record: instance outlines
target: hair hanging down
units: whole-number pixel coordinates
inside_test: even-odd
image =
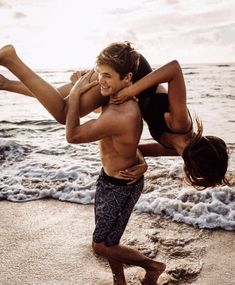
[[[224,141],[218,137],[212,136],[202,136],[203,130],[202,123],[197,116],[195,119],[197,127],[197,132],[193,137],[190,143],[185,148],[182,156],[185,164],[184,169],[186,177],[185,178],[186,182],[191,185],[198,189],[204,189],[208,187],[213,187],[217,185],[229,184],[228,180],[225,177],[228,165],[228,150],[226,145]]]
[[[118,42],[112,43],[104,49],[101,52],[98,56],[96,62],[97,65],[107,65],[114,69],[116,72],[120,74],[120,78],[121,80],[130,72],[132,72],[134,76],[137,71],[139,64],[139,59],[140,55],[132,46],[131,48],[131,43],[127,41],[123,42]]]

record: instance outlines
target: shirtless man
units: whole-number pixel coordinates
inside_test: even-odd
[[[108,104],[102,108],[102,112],[98,119],[81,124],[78,116],[80,96],[90,88],[98,84],[98,82],[93,82],[88,84],[81,88],[79,82],[75,84],[70,93],[68,111],[66,121],[66,136],[69,143],[85,143],[99,140],[100,154],[103,167],[98,178],[95,202],[95,220],[96,224],[93,236],[92,246],[95,253],[108,259],[114,278],[114,284],[122,285],[126,284],[123,268],[123,264],[129,264],[143,267],[147,272],[141,283],[147,285],[155,284],[159,276],[165,269],[165,264],[154,261],[146,257],[135,250],[128,247],[120,246],[119,241],[124,231],[134,206],[138,199],[143,189],[143,176],[130,185],[130,181],[122,179],[119,172],[121,169],[125,169],[139,163],[137,149],[142,130],[142,120],[140,111],[136,100],[129,100],[120,105]],[[114,43],[103,50],[97,58],[96,67],[101,93],[104,97],[114,98],[118,91],[125,87],[130,86],[133,74],[137,71],[139,54],[127,43]]]
[[[99,85],[97,81],[90,83],[92,76],[90,72],[75,83],[69,94],[66,122],[66,137],[69,143],[85,143],[99,140],[100,154],[103,167],[98,178],[95,202],[95,220],[96,224],[93,236],[92,246],[95,253],[108,259],[113,275],[113,285],[126,285],[123,265],[126,264],[139,266],[145,269],[146,273],[141,281],[142,285],[155,285],[160,275],[165,269],[165,264],[153,260],[145,256],[136,250],[119,244],[121,238],[133,209],[143,189],[143,177],[138,178],[134,177],[132,181],[124,179],[120,172],[139,163],[141,157],[137,149],[142,130],[142,120],[140,111],[136,100],[131,99],[120,105],[108,104],[102,108],[102,112],[98,119],[89,121],[80,125],[79,111],[81,107],[80,97],[87,91],[99,88],[102,96],[108,100],[114,98],[118,91],[132,84],[132,78],[138,68],[139,54],[127,43],[116,43],[109,46],[101,52],[97,59],[97,69]],[[32,92],[38,94],[47,90],[51,91],[51,87],[46,84],[39,84],[43,81],[31,72],[27,66],[19,59],[11,45],[0,50],[0,64],[12,71],[18,78],[31,87]],[[81,84],[83,80],[87,84]],[[55,91],[55,97],[58,96]]]

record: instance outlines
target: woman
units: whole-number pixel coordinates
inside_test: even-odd
[[[191,116],[187,108],[186,99],[186,89],[183,74],[180,66],[177,61],[173,61],[150,73],[132,85],[120,91],[113,103],[119,104],[134,96],[139,98],[142,115],[148,125],[151,135],[158,143],[152,144],[140,145],[139,148],[144,156],[156,156],[173,154],[182,156],[184,163],[184,168],[186,181],[191,185],[197,188],[204,188],[224,184],[229,184],[225,176],[228,165],[228,151],[225,142],[220,138],[213,136],[202,136],[203,128],[202,124],[197,117],[196,120],[197,131],[193,131],[193,124]],[[168,94],[161,93],[143,98],[141,92],[150,86],[157,85],[164,82],[168,82]]]
[[[140,62],[137,74],[133,80],[134,84],[120,92],[117,97],[112,103],[119,104],[131,97],[136,96],[139,101],[139,105],[144,119],[148,125],[151,135],[158,143],[152,144],[140,145],[140,149],[144,156],[158,156],[179,155],[183,157],[186,181],[191,185],[197,188],[204,188],[228,183],[225,177],[228,164],[228,153],[226,145],[222,139],[212,136],[202,136],[203,127],[200,121],[196,118],[197,131],[193,131],[193,123],[187,108],[185,83],[181,68],[177,61],[173,61],[154,71],[153,71],[148,63],[143,56],[140,56]],[[40,102],[52,115],[58,122],[65,123],[67,108],[67,101],[66,97],[72,87],[71,83],[65,85],[57,89],[53,87],[35,73],[20,60],[12,46],[5,46],[0,51],[0,64],[9,69],[22,83],[14,81],[9,81],[5,80],[5,90],[16,92],[30,96],[36,97]],[[99,107],[107,103],[107,98],[101,97],[98,85],[82,95],[80,112],[80,116],[84,116]],[[123,177],[127,178],[134,178],[140,175],[141,168],[136,167],[127,171],[120,171]],[[157,87],[162,88],[159,84],[168,82],[168,95],[165,93],[156,94]],[[93,70],[85,75],[87,82],[97,79],[96,73]]]

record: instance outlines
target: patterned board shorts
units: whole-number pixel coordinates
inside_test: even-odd
[[[140,196],[144,186],[144,177],[142,177],[136,182],[130,185],[127,185],[128,181],[108,176],[102,169],[97,182],[95,201],[95,229],[93,235],[93,241],[97,243],[105,242],[105,245],[110,247],[118,244],[125,229],[133,209]]]

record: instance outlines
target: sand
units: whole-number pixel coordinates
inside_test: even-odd
[[[94,224],[93,205],[80,205],[51,199],[19,203],[0,201],[0,285],[91,285],[112,284],[112,276],[106,261],[93,255],[91,248],[91,240]],[[166,284],[225,285],[235,285],[235,237],[234,232],[219,230],[207,230],[197,229],[187,225],[174,222],[164,216],[133,213],[121,242],[136,248],[148,256],[167,264],[167,269],[161,284]],[[125,269],[128,284],[140,284],[137,277],[142,269],[128,265]]]

